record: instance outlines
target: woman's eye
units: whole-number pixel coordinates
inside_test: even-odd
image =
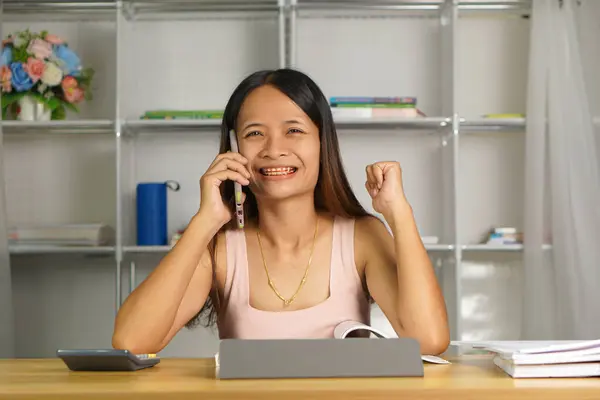
[[[260,132],[258,131],[251,131],[253,132],[249,132],[244,136],[247,137],[253,136],[257,135],[260,135]]]
[[[301,130],[293,128],[292,128],[288,131],[291,133],[304,133]]]

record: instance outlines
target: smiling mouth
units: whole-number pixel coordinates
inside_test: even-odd
[[[274,168],[260,168],[259,170],[262,175],[267,176],[281,176],[290,175],[296,172],[298,168],[294,167],[278,167]]]

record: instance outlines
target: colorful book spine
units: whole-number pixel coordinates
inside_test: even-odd
[[[155,110],[146,112],[139,118],[144,119],[222,119],[224,112],[221,110]]]
[[[414,108],[374,108],[360,107],[354,108],[338,107],[334,107],[330,109],[334,118],[370,118],[387,117],[410,118],[420,117],[424,116],[418,109]]]
[[[333,108],[415,108],[417,105],[410,103],[332,103],[331,106]]]
[[[412,104],[416,106],[417,98],[415,97],[378,97],[356,96],[340,96],[336,97],[330,97],[330,104],[396,104],[398,103],[403,104]]]

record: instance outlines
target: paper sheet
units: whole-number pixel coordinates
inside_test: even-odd
[[[472,347],[499,353],[532,354],[552,353],[570,351],[590,349],[597,349],[600,353],[600,340],[566,340],[564,341],[495,341],[473,342],[459,342],[460,345],[468,345]]]

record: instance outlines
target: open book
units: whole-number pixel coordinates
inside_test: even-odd
[[[365,331],[381,339],[391,339],[379,330],[373,327],[354,321],[345,321],[340,323],[335,327],[333,335],[335,339],[344,339],[354,332]],[[426,362],[437,364],[450,364],[450,362],[439,357],[431,355],[422,355],[421,359]],[[219,367],[219,356],[218,352],[215,356],[215,360],[217,368]]]
[[[600,376],[600,340],[585,340],[583,341],[507,341],[475,342],[469,344],[474,348],[485,350],[494,354],[493,363],[514,378],[573,377],[583,377]]]
[[[366,331],[379,338],[385,339],[389,339],[389,337],[379,330],[371,326],[367,325],[354,321],[344,321],[337,325],[334,330],[334,338],[339,339],[343,339],[349,336],[352,332]],[[431,355],[421,355],[422,360],[430,363],[441,364],[450,364],[450,362],[439,357]]]

